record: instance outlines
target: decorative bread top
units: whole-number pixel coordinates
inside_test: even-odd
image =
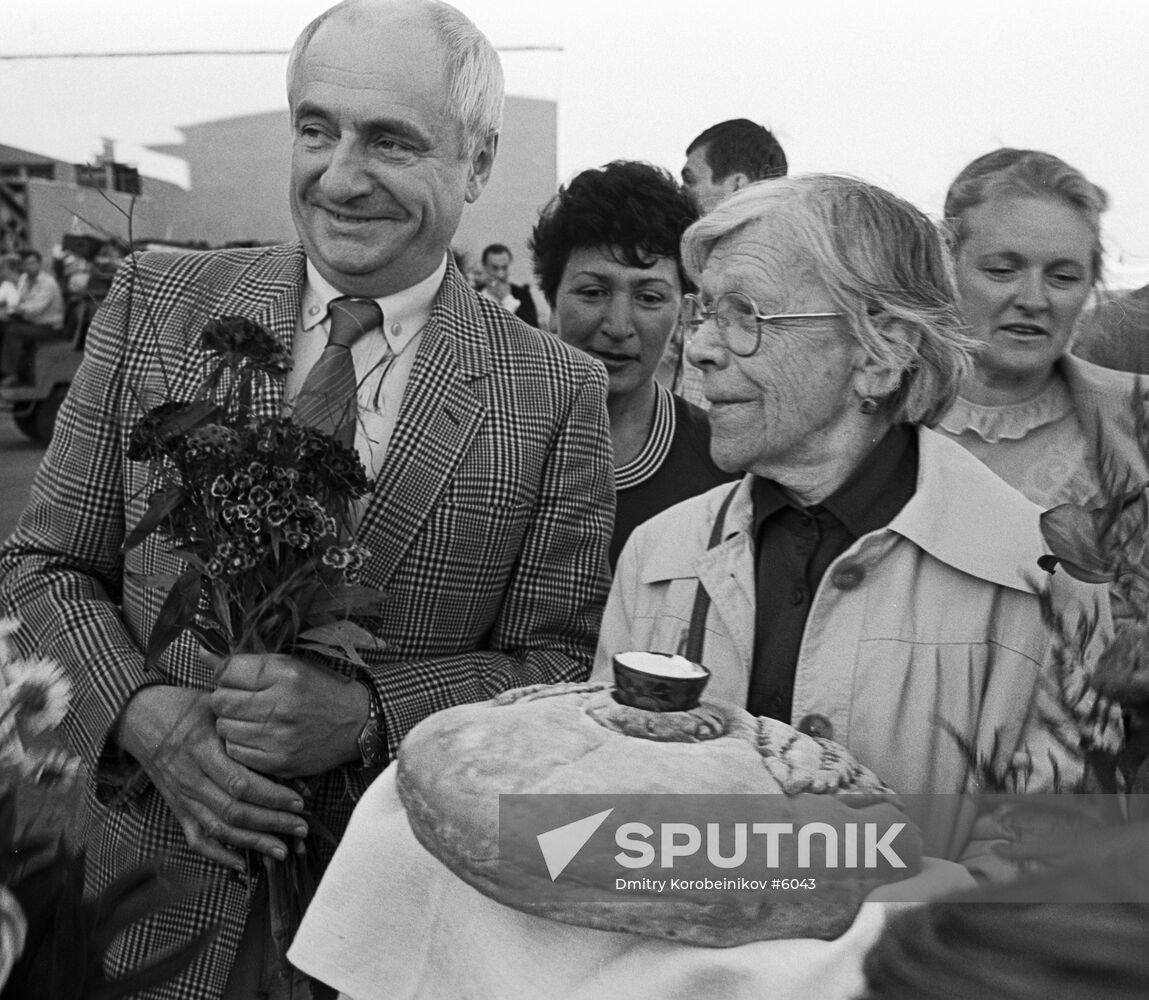
[[[703,702],[696,708],[682,712],[653,712],[622,704],[609,696],[612,686],[606,682],[530,686],[509,691],[489,701],[489,707],[523,705],[546,699],[562,698],[571,711],[580,711],[604,729],[623,736],[664,743],[702,743],[721,738],[744,739],[757,750],[767,773],[777,781],[780,790],[792,796],[806,791],[819,794],[848,790],[894,796],[894,792],[873,772],[855,759],[845,748],[831,740],[802,733],[780,720],[754,716],[733,706],[716,702]],[[760,788],[748,788],[744,791],[764,791]]]

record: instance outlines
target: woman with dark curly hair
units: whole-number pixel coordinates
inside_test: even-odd
[[[609,376],[608,401],[618,496],[615,525],[609,553],[612,570],[623,545],[636,525],[680,501],[737,477],[716,467],[709,454],[709,429],[705,412],[672,393],[655,381],[655,372],[671,335],[678,326],[683,293],[693,287],[683,271],[679,245],[683,232],[697,218],[695,210],[667,171],[639,161],[617,161],[581,172],[562,188],[542,213],[530,241],[537,281],[552,311],[552,327],[563,341],[602,361]]]

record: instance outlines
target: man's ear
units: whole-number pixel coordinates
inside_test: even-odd
[[[474,154],[471,158],[469,175],[466,190],[465,200],[469,203],[475,202],[483,191],[489,179],[497,151],[498,143],[498,136],[494,135],[489,138]]]
[[[727,177],[723,183],[731,194],[735,193],[748,185],[751,181],[747,174],[740,172],[735,172]]]

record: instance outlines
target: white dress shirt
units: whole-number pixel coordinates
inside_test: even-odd
[[[367,332],[350,348],[358,382],[359,417],[354,444],[370,478],[378,475],[397,421],[409,377],[434,300],[444,277],[447,263],[445,258],[432,274],[417,284],[392,295],[375,299],[383,314],[383,328]],[[344,295],[329,284],[308,260],[306,268],[307,280],[292,350],[293,367],[286,380],[285,402],[289,404],[295,399],[309,371],[322,353],[327,341],[329,302]]]

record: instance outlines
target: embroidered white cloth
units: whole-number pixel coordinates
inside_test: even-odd
[[[872,894],[849,930],[835,941],[804,939],[756,943],[727,949],[712,949],[568,925],[522,913],[490,900],[452,874],[416,842],[395,786],[395,767],[390,767],[367,789],[287,956],[296,966],[339,990],[350,1000],[590,1000],[685,1000],[706,997],[724,1000],[850,1000],[862,988],[861,962],[892,908],[901,905],[877,900],[921,899],[973,887],[973,879],[962,866],[929,858],[921,875]]]

